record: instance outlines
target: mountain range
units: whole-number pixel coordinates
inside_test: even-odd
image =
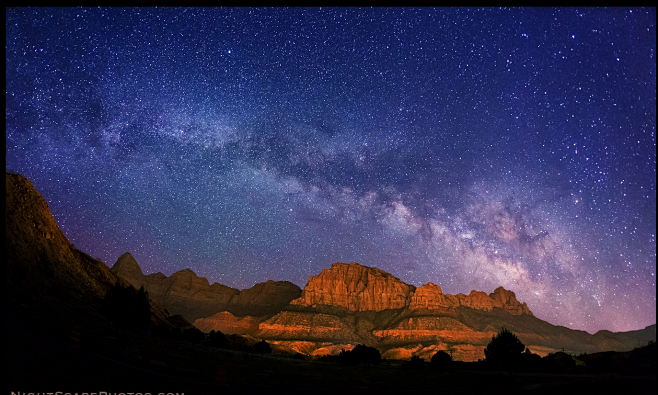
[[[439,286],[431,283],[415,287],[379,269],[354,263],[336,263],[310,279],[303,289],[287,281],[265,281],[243,291],[219,284],[211,284],[188,268],[168,277],[161,273],[145,274],[130,253],[122,254],[111,269],[102,262],[75,248],[60,230],[45,201],[29,180],[18,174],[6,173],[6,296],[13,309],[11,319],[21,315],[28,328],[30,314],[50,314],[53,319],[65,323],[83,317],[91,322],[102,323],[99,312],[105,296],[112,287],[133,285],[148,292],[152,323],[166,327],[177,321],[173,317],[181,316],[205,333],[213,330],[265,340],[279,349],[314,356],[333,354],[361,343],[377,348],[385,358],[402,359],[419,356],[427,359],[438,350],[448,350],[456,360],[472,361],[484,358],[483,349],[492,337],[504,327],[515,333],[532,352],[543,355],[561,350],[576,353],[607,351],[627,351],[656,339],[656,324],[641,330],[616,333],[602,330],[594,334],[553,325],[534,316],[527,305],[518,301],[514,293],[501,287],[488,294],[480,291],[454,295],[444,294]]]
[[[518,301],[514,292],[499,287],[489,294],[479,291],[454,295],[444,294],[438,285],[429,283],[417,288],[379,269],[354,263],[336,263],[309,279],[303,290],[291,283],[268,281],[240,291],[217,283],[210,285],[208,280],[187,269],[175,273],[168,277],[161,273],[145,275],[133,257],[125,252],[111,270],[136,287],[144,287],[153,300],[173,314],[180,314],[204,332],[219,331],[228,334],[239,334],[265,340],[285,350],[315,356],[333,354],[361,343],[378,348],[385,358],[407,359],[415,355],[428,359],[439,350],[448,350],[456,360],[473,361],[484,358],[483,348],[504,326],[514,332],[531,351],[542,356],[562,350],[578,354],[605,351],[627,351],[655,339],[656,325],[638,331],[615,333],[603,330],[594,334],[553,325],[534,316],[526,304]]]

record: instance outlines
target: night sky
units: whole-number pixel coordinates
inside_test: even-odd
[[[187,268],[212,281],[242,289],[267,280],[289,280],[303,288],[309,278],[335,262],[355,262],[380,268],[417,287],[431,281],[450,294],[491,291],[501,285],[513,291],[539,318],[577,330],[637,330],[656,322],[656,9],[609,8],[445,9],[239,8],[235,9],[6,8],[6,170],[26,175],[46,199],[62,231],[76,247],[112,266],[120,255],[130,251],[146,273],[171,273]]]

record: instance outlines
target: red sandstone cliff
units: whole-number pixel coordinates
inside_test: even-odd
[[[378,311],[408,308],[409,310],[446,311],[461,306],[479,310],[488,311],[499,308],[515,315],[532,314],[526,304],[519,303],[514,293],[501,287],[488,295],[484,292],[474,290],[468,295],[445,295],[439,286],[429,283],[419,288],[406,284],[397,278],[379,269],[363,266],[357,263],[334,263],[330,269],[325,269],[318,275],[310,278],[300,298],[290,301],[291,305],[310,307],[323,305],[327,306],[342,307],[352,311]]]
[[[292,305],[311,307],[319,305],[342,307],[352,311],[380,311],[390,309],[401,309],[407,307],[409,296],[416,290],[414,286],[406,284],[397,278],[379,269],[363,266],[357,263],[346,264],[342,263],[334,263],[330,269],[323,270],[319,275],[311,277],[303,291],[301,297],[292,301]]]

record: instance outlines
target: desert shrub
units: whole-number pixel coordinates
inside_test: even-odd
[[[505,328],[501,328],[503,329],[496,335],[491,340],[484,351],[486,360],[490,365],[498,367],[509,368],[515,367],[519,365],[521,359],[521,355],[527,347],[519,340],[517,336]]]
[[[366,346],[362,344],[359,344],[350,351],[342,350],[339,354],[337,359],[338,363],[350,365],[364,364],[368,365],[373,364],[378,365],[381,361],[381,355],[379,351],[375,348]]]
[[[452,364],[452,359],[451,355],[446,352],[447,351],[440,350],[432,356],[431,361],[432,366],[445,370],[450,369]]]

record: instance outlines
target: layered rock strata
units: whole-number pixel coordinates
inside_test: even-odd
[[[337,306],[353,311],[380,311],[390,309],[402,309],[408,305],[408,300],[415,290],[414,286],[406,284],[394,276],[379,269],[363,266],[356,263],[334,263],[330,269],[323,270],[319,275],[311,277],[303,291],[301,297],[292,301],[291,305],[310,307],[321,305]]]
[[[637,346],[637,336],[606,333],[590,334],[552,325],[535,317],[526,304],[518,301],[514,292],[498,287],[490,294],[480,291],[454,295],[445,294],[437,284],[429,283],[417,288],[379,269],[363,266],[357,263],[336,263],[310,279],[302,292],[297,286],[269,281],[241,291],[217,284],[209,285],[207,281],[188,270],[176,272],[170,278],[158,273],[145,276],[129,254],[122,257],[113,268],[131,278],[135,286],[144,286],[169,309],[192,312],[195,305],[197,317],[194,325],[206,332],[217,330],[229,334],[241,334],[263,339],[284,349],[312,356],[336,353],[360,343],[378,348],[384,357],[405,359],[415,355],[428,359],[438,350],[447,350],[456,360],[471,361],[484,358],[483,350],[494,335],[504,326],[515,333],[531,351],[543,355],[563,349],[576,353],[610,350],[626,351]],[[225,309],[221,312],[214,311],[203,319],[201,306]],[[257,305],[265,314],[249,314]]]
[[[415,291],[411,296],[409,304],[409,310],[445,311],[450,309],[454,309],[460,306],[471,308],[476,310],[491,311],[495,308],[499,308],[504,310],[513,315],[519,315],[523,314],[532,315],[532,313],[525,302],[521,303],[517,300],[513,291],[506,290],[502,287],[498,287],[494,292],[488,295],[484,292],[474,290],[468,295],[461,294],[453,295],[444,295],[440,287],[432,283],[428,283]]]
[[[225,334],[239,334],[250,335],[254,334],[258,331],[259,325],[258,319],[250,316],[242,317],[237,317],[227,311],[223,311],[206,318],[200,318],[194,321],[193,325],[202,331],[207,333],[213,331],[219,331]]]

